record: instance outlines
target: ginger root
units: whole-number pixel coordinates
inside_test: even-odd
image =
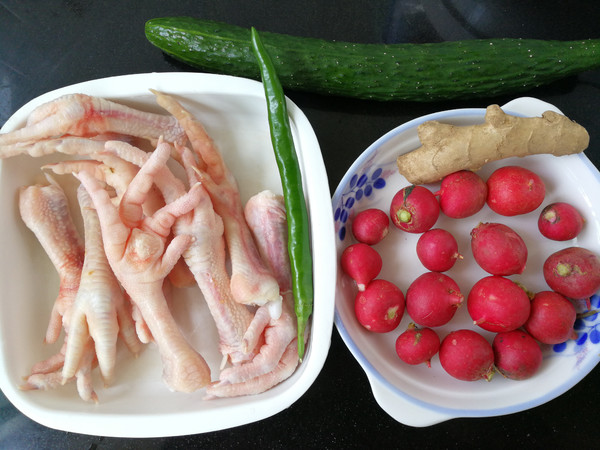
[[[432,121],[425,122],[418,127],[418,135],[422,146],[397,158],[398,171],[412,184],[424,184],[438,181],[448,174],[464,169],[476,171],[489,162],[516,156],[520,157],[536,154],[549,154],[560,156],[582,152],[589,146],[589,135],[585,128],[564,116],[553,111],[545,111],[541,117],[519,117],[506,114],[498,105],[491,105],[486,108],[485,123],[467,126],[458,126]]]

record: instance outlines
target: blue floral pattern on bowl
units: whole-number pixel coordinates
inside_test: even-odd
[[[385,164],[372,166],[368,165],[362,166],[350,179],[347,187],[341,195],[334,212],[335,227],[337,238],[341,241],[345,240],[347,233],[347,224],[354,206],[364,198],[372,198],[376,191],[380,190],[386,187],[386,178],[397,169],[394,161]]]
[[[590,309],[579,313],[574,326],[575,331],[577,334],[577,339],[551,346],[555,353],[562,354],[570,356],[578,354],[588,347],[584,346],[588,341],[592,344],[600,344],[600,295],[596,294],[590,298]]]

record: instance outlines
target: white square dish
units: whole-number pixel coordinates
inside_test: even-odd
[[[96,405],[83,402],[72,384],[48,391],[21,391],[18,387],[34,363],[54,354],[59,347],[43,345],[43,341],[49,315],[58,287],[56,272],[42,249],[19,217],[17,188],[43,179],[40,168],[43,164],[57,160],[56,156],[37,158],[18,156],[0,161],[0,206],[4,212],[0,226],[0,383],[3,393],[25,415],[48,427],[84,434],[121,437],[154,437],[193,434],[229,428],[260,420],[273,415],[288,407],[304,394],[316,378],[324,364],[330,346],[333,321],[336,260],[331,206],[327,176],[316,136],[305,115],[288,99],[288,110],[301,169],[310,218],[314,282],[314,309],[310,324],[310,335],[305,356],[293,376],[260,395],[205,401],[203,391],[187,394],[171,392],[161,380],[161,363],[156,348],[149,344],[136,360],[120,348],[116,379],[112,386],[98,389],[100,400]],[[281,194],[281,184],[270,140],[263,87],[261,83],[243,78],[197,73],[150,73],[100,79],[65,87],[45,94],[24,105],[3,125],[2,133],[22,127],[31,111],[41,104],[68,93],[81,93],[102,97],[152,112],[164,112],[156,103],[149,88],[174,95],[202,122],[217,145],[238,182],[243,201],[264,188]],[[208,312],[196,298],[202,294],[195,287],[179,290],[175,297],[175,313],[190,341],[205,358],[216,375],[221,361],[215,330]]]
[[[411,321],[406,311],[398,328],[392,332],[379,334],[369,332],[358,323],[354,312],[355,284],[338,266],[335,322],[342,338],[366,373],[377,402],[394,419],[408,425],[427,426],[458,417],[484,417],[508,414],[528,409],[549,401],[567,391],[590,372],[600,361],[600,298],[598,294],[591,297],[592,308],[596,313],[581,317],[574,324],[579,339],[553,346],[543,346],[544,361],[539,372],[530,379],[519,381],[506,379],[497,373],[489,383],[484,381],[466,382],[453,379],[442,369],[437,355],[432,358],[430,368],[425,365],[409,366],[400,360],[395,351],[395,340]],[[447,229],[456,237],[462,258],[446,273],[456,281],[466,298],[472,284],[487,274],[473,261],[468,233],[480,222],[503,222],[519,233],[527,243],[529,254],[525,273],[510,278],[525,285],[532,292],[548,290],[541,271],[542,262],[553,252],[572,245],[582,246],[600,255],[600,173],[583,153],[560,157],[537,155],[487,163],[478,173],[485,179],[499,166],[520,165],[537,173],[546,182],[546,197],[542,205],[533,212],[521,216],[499,217],[486,205],[479,213],[465,219],[451,219],[441,214],[434,227]],[[483,122],[485,109],[459,109],[440,112],[417,118],[388,132],[366,149],[347,172],[335,192],[333,202],[338,258],[346,247],[355,242],[351,232],[351,223],[357,213],[368,208],[378,208],[388,213],[395,192],[411,184],[398,173],[396,157],[420,146],[417,126],[427,121],[435,120],[456,125],[469,125]],[[427,271],[417,258],[415,248],[419,235],[400,231],[390,224],[390,231],[384,240],[374,246],[383,258],[383,269],[378,277],[394,283],[405,293],[412,280]],[[551,241],[542,237],[537,228],[537,219],[542,207],[555,201],[571,202],[586,218],[585,228],[577,238],[567,242]],[[524,97],[515,100],[501,107],[506,113],[523,116],[539,116],[546,110],[559,111],[554,106],[536,99]],[[494,334],[475,326],[464,303],[449,324],[435,328],[441,339],[454,329],[467,328],[480,332],[491,343]],[[439,189],[439,182],[427,186],[433,193]]]

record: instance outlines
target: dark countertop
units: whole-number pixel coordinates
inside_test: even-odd
[[[191,70],[165,56],[144,39],[144,22],[150,18],[173,15],[192,15],[270,31],[357,42],[426,42],[467,38],[510,37],[553,39],[578,39],[598,37],[600,6],[595,0],[571,2],[549,0],[540,5],[537,1],[407,0],[362,2],[349,0],[317,1],[286,0],[251,2],[221,0],[217,2],[197,0],[127,2],[123,1],[59,0],[35,1],[5,0],[0,3],[0,126],[22,105],[44,92],[77,82],[121,74]],[[598,367],[568,392],[550,402],[527,411],[502,417],[456,419],[427,428],[412,428],[396,422],[376,405],[365,375],[334,329],[330,353],[322,371],[309,391],[292,406],[269,419],[228,430],[174,438],[126,439],[80,435],[45,428],[19,413],[0,392],[0,449],[42,448],[196,448],[363,448],[368,446],[420,448],[497,448],[506,446],[536,448],[593,447],[598,437],[600,371]],[[401,123],[427,113],[459,107],[484,107],[492,103],[502,104],[511,98],[489,98],[472,101],[429,103],[382,103],[325,97],[295,92],[286,92],[310,119],[321,145],[332,194],[349,165],[374,140]],[[555,105],[569,117],[587,127],[592,142],[586,154],[600,168],[600,71],[591,71],[527,93]]]

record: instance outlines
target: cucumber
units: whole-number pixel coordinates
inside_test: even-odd
[[[338,96],[379,100],[435,101],[453,99],[464,99],[518,93],[575,74],[600,67],[600,39],[576,41],[560,41],[521,39],[480,39],[424,44],[368,44],[333,41],[265,32],[261,32],[262,41],[273,60],[282,85],[286,88]],[[145,26],[145,33],[148,40],[168,55],[200,70],[258,79],[260,75],[252,49],[250,29],[224,23],[188,17],[165,17],[148,20]]]

